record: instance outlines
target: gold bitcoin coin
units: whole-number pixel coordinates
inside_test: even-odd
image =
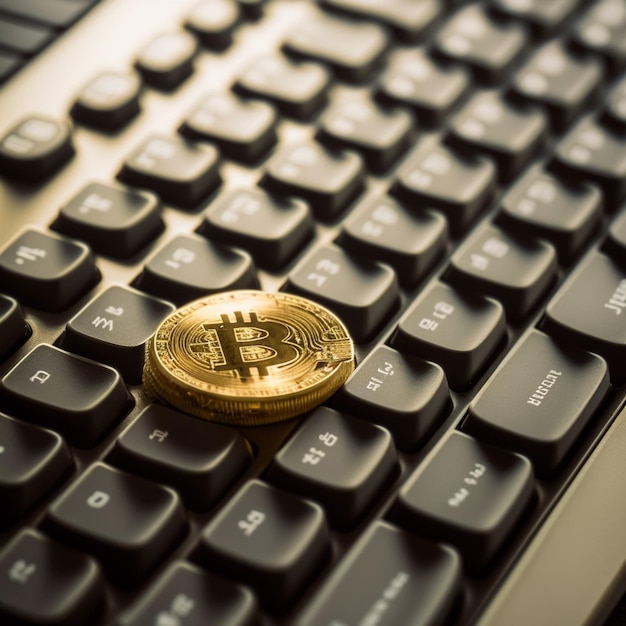
[[[143,380],[146,392],[180,410],[210,420],[238,425],[258,425],[284,420],[309,411],[334,393],[346,380],[354,368],[354,353],[352,341],[342,322],[330,311],[306,299],[288,294],[257,291],[234,291],[210,296],[186,305],[164,320],[147,346]]]

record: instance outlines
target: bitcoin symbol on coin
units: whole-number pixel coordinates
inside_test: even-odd
[[[246,322],[241,311],[234,312],[235,322],[231,322],[228,315],[222,314],[220,323],[203,323],[201,328],[209,334],[206,342],[189,346],[194,352],[208,355],[211,365],[215,371],[236,371],[242,379],[251,376],[253,367],[259,376],[268,376],[268,367],[294,362],[299,353],[296,345],[286,342],[292,331],[284,324],[274,321],[260,321],[255,310],[249,313],[250,322]]]
[[[260,291],[235,291],[211,296],[192,303],[178,310],[163,322],[147,346],[143,380],[147,393],[164,402],[191,414],[216,421],[240,425],[255,425],[279,421],[305,413],[324,401],[344,383],[354,368],[354,354],[352,341],[340,320],[327,309],[301,297],[283,293],[273,294]]]

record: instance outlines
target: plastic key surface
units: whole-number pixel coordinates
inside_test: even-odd
[[[121,472],[102,463],[96,463],[83,473],[75,483],[52,503],[44,523],[46,530],[60,540],[97,557],[109,577],[119,586],[128,587],[136,585],[150,573],[182,536],[186,524],[180,499],[174,491],[141,477]]]
[[[25,340],[28,334],[29,327],[27,326],[22,309],[18,302],[13,298],[0,294],[0,358],[3,358]]]
[[[240,15],[239,6],[235,0],[209,0],[195,5],[187,16],[185,25],[200,41],[204,47],[219,51],[224,50],[231,45],[233,38],[233,33],[239,21]]]
[[[548,475],[554,472],[565,456],[572,448],[577,437],[593,417],[609,387],[608,366],[600,357],[574,347],[560,347],[549,337],[538,331],[532,331],[502,363],[472,403],[464,430],[479,438],[524,454],[532,461],[537,474]]]

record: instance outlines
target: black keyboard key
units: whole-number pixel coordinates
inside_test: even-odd
[[[179,493],[188,507],[195,510],[206,511],[221,497],[228,486],[243,473],[250,461],[250,455],[246,443],[236,430],[187,415],[159,405],[154,404],[146,407],[138,417],[118,438],[113,453],[113,461],[129,471],[170,485]]]
[[[114,258],[125,259],[137,253],[163,230],[163,224],[159,202],[156,196],[148,192],[126,189],[121,187],[96,183],[89,183],[60,210],[52,228],[72,237],[85,241],[94,251]]]
[[[53,31],[47,27],[30,24],[18,20],[14,20],[10,18],[0,17],[0,47],[23,56],[32,56],[38,52],[44,47],[53,39],[54,35]]]
[[[239,6],[235,0],[206,0],[193,7],[187,16],[185,25],[199,40],[204,47],[219,51],[224,50],[232,44],[233,38],[233,32],[238,24],[240,15]]]
[[[481,442],[460,432],[451,432],[446,438],[423,462],[400,490],[394,515],[406,527],[437,540],[453,544],[461,552],[467,571],[474,573],[483,571],[496,554],[518,522],[534,496],[533,473],[531,464],[525,457]]]
[[[607,254],[612,257],[614,261],[622,264],[626,264],[626,210],[624,210],[619,217],[617,217],[611,226],[604,245],[604,248]]]
[[[125,162],[117,177],[129,185],[152,190],[157,193],[164,202],[178,207],[192,208],[213,191],[221,184],[219,169],[220,158],[217,149],[209,144],[201,147],[179,138],[153,134],[136,149]]]
[[[89,553],[97,558],[112,581],[122,587],[134,586],[152,572],[182,536],[186,525],[184,514],[179,498],[175,492],[144,478],[125,473],[101,463],[95,463],[82,474],[51,506],[44,522],[45,529],[55,537],[81,551]]]
[[[429,211],[410,212],[391,197],[370,195],[360,202],[345,222],[337,242],[344,248],[357,255],[382,261],[394,267],[401,285],[411,287],[415,285],[444,253],[448,239],[447,222],[441,214]]]
[[[303,425],[275,457],[267,477],[272,482],[279,486],[316,501],[323,506],[330,522],[334,527],[344,530],[354,527],[362,518],[391,477],[396,463],[395,449],[390,433],[385,429],[322,406],[314,411]]]
[[[7,413],[39,424],[60,431],[70,444],[82,447],[92,446],[116,423],[128,412],[132,400],[118,373],[111,368],[61,350],[46,344],[39,344],[5,375],[0,382],[0,407]]]
[[[363,161],[357,154],[349,151],[334,152],[314,142],[284,145],[269,161],[260,185],[273,194],[300,197],[309,203],[318,219],[331,220],[338,216],[363,188],[365,173]]]
[[[416,301],[401,318],[391,340],[391,345],[403,353],[412,354],[439,364],[445,370],[450,386],[455,389],[465,389],[480,373],[493,357],[505,337],[506,329],[503,307],[497,302],[473,293],[463,294],[444,284],[435,283],[420,295]]]
[[[551,168],[568,180],[578,181],[586,179],[600,186],[604,192],[610,211],[626,196],[626,139],[610,132],[592,118],[586,118],[571,130],[557,146],[551,162]]]
[[[610,71],[616,74],[626,67],[626,39],[623,32],[626,27],[626,8],[621,0],[599,0],[588,7],[586,15],[577,23],[572,39],[574,44],[585,51],[600,55],[604,59]]]
[[[444,414],[450,397],[445,375],[438,365],[404,355],[386,346],[380,346],[369,354],[342,388],[336,398],[338,405],[348,413],[384,426],[392,433],[396,446],[403,450],[414,450]]]
[[[294,600],[296,594],[310,578],[327,555],[329,539],[328,530],[322,509],[318,505],[257,481],[250,481],[224,507],[202,533],[197,550],[196,558],[209,569],[243,582],[255,589],[262,604],[273,610],[281,610]]]
[[[326,101],[331,79],[330,73],[323,67],[315,63],[303,62],[299,63],[277,56],[262,56],[254,61],[243,72],[233,87],[235,91],[245,96],[265,99],[275,105],[283,115],[299,119],[310,118]]]
[[[231,93],[215,93],[204,98],[202,102],[185,121],[180,129],[181,134],[193,140],[203,140],[216,143],[224,157],[243,162],[254,162],[264,155],[277,141],[276,133],[277,115],[275,110],[270,104],[260,101],[244,100]]]
[[[350,15],[377,21],[393,30],[394,34],[404,41],[413,41],[426,34],[444,11],[443,3],[438,0],[426,0],[416,3],[412,0],[392,0],[383,4],[373,2],[369,0],[322,0],[321,5],[326,8]]]
[[[537,50],[534,54],[515,76],[511,86],[511,92],[513,97],[525,102],[540,104],[547,110],[553,128],[560,132],[564,131],[574,119],[596,96],[603,80],[602,64],[595,59],[574,57],[560,43],[550,43]]]
[[[397,626],[401,624],[444,624],[454,608],[460,591],[461,559],[453,549],[427,541],[384,522],[376,522],[369,527],[356,545],[351,549],[304,610],[303,616],[298,620],[299,626],[366,624],[381,626]]]
[[[445,59],[462,62],[470,67],[478,81],[490,84],[500,82],[509,72],[525,49],[527,42],[527,34],[520,24],[499,22],[491,18],[483,8],[476,3],[462,8],[446,23],[436,36],[434,51]]]
[[[349,101],[335,105],[325,113],[317,133],[317,139],[334,149],[351,149],[360,153],[371,171],[380,173],[388,169],[408,147],[413,139],[414,124],[412,116],[407,112],[399,109],[391,110],[383,110],[368,99]]]
[[[0,283],[3,289],[15,296],[22,304],[52,312],[61,311],[73,304],[98,281],[99,277],[91,251],[82,243],[39,230],[25,230],[0,252]]]
[[[244,251],[215,244],[198,235],[180,235],[172,240],[163,247],[146,263],[141,274],[134,283],[141,290],[179,305],[212,293],[235,289],[258,288],[258,281],[254,264],[250,256]]]
[[[566,282],[549,303],[542,324],[542,329],[559,341],[578,346],[601,355],[609,364],[612,382],[619,383],[626,380],[626,270],[604,255],[596,254],[590,257]]]
[[[489,226],[478,231],[472,237],[452,258],[445,276],[446,280],[461,290],[470,291],[474,290],[485,295],[493,296],[503,304],[509,318],[513,321],[520,321],[534,308],[556,277],[557,269],[556,251],[551,245],[542,241],[523,241],[516,239],[493,227]]]
[[[56,171],[74,155],[70,126],[64,122],[37,115],[23,119],[0,140],[0,176],[33,182],[38,182],[48,177]]]
[[[16,420],[0,414],[0,506],[3,513],[0,522],[0,527],[8,527],[18,521],[69,474],[73,468],[73,462],[69,450],[59,435],[50,431]]]
[[[626,76],[619,80],[615,85],[608,100],[606,101],[602,115],[602,121],[620,133],[626,132]]]
[[[204,220],[197,231],[215,241],[243,248],[253,256],[257,265],[272,270],[278,270],[302,250],[314,234],[314,224],[310,208],[303,202],[295,199],[274,197],[260,189],[251,187],[228,190],[215,199],[204,214]]]
[[[365,79],[380,62],[389,44],[389,37],[384,29],[374,23],[351,21],[325,15],[319,15],[295,25],[287,35],[283,45],[283,50],[299,58],[324,62],[331,68],[338,78],[353,82],[359,82]]]
[[[470,406],[468,418],[463,429],[480,439],[525,454],[533,463],[536,473],[543,476],[552,474],[572,448],[575,440],[592,418],[609,387],[608,367],[602,358],[575,348],[561,348],[542,332],[531,331],[502,363]]]
[[[103,72],[94,77],[83,89],[78,96],[70,111],[72,118],[76,121],[87,126],[107,131],[114,131],[119,130],[138,114],[140,110],[139,98],[142,86],[138,75],[134,73],[108,72]]]
[[[491,5],[495,11],[507,17],[519,19],[528,22],[533,32],[538,36],[544,38],[555,33],[575,11],[581,0],[491,0]]]
[[[68,322],[62,340],[62,345],[64,349],[90,358],[115,367],[128,383],[139,384],[141,380],[144,360],[145,344],[153,334],[163,319],[174,312],[175,308],[172,304],[148,296],[128,287],[114,285],[109,287],[90,302]]]
[[[160,34],[149,42],[141,52],[136,61],[135,66],[142,76],[146,83],[155,88],[166,91],[171,91],[175,89],[192,74],[194,58],[198,50],[198,45],[195,37],[188,33],[182,31]]]
[[[569,185],[537,165],[528,170],[510,189],[502,198],[499,220],[513,232],[530,237],[538,237],[547,239],[555,246],[561,258],[568,261],[574,258],[598,227],[601,219],[603,206],[601,193],[595,186],[578,184]]]
[[[426,141],[418,144],[401,166],[391,192],[409,207],[414,206],[432,207],[443,212],[448,220],[452,234],[462,235],[493,195],[496,181],[496,166],[488,159],[481,157],[468,158],[457,154],[443,145]]]
[[[534,109],[516,109],[506,103],[496,92],[483,92],[473,97],[452,119],[446,140],[453,146],[471,153],[477,151],[486,154],[496,162],[502,180],[510,180],[519,172],[542,147],[545,141],[547,132],[547,120],[541,111]]]
[[[25,529],[8,543],[0,554],[0,567],[3,583],[0,587],[0,620],[6,625],[41,624],[72,626],[97,622],[105,607],[105,590],[100,569],[93,559],[76,551],[65,547],[47,538],[36,530]]]
[[[389,68],[385,72],[379,82],[376,95],[378,99],[387,104],[397,104],[409,107],[416,113],[420,122],[427,126],[433,126],[442,122],[453,109],[466,95],[470,86],[470,80],[468,74],[463,68],[447,66],[438,64],[423,51],[419,49],[407,54],[393,58]]]
[[[27,337],[30,330],[25,320],[23,311],[19,304],[14,298],[0,294],[0,359],[5,357],[12,351],[18,347]]]
[[[371,339],[398,304],[399,292],[396,275],[390,267],[368,260],[358,260],[334,245],[327,245],[316,249],[298,264],[291,273],[281,290],[303,296],[318,302],[335,312],[347,326],[355,342],[365,342]]]
[[[178,561],[169,566],[163,575],[152,584],[144,595],[132,607],[121,614],[115,622],[115,626],[178,626],[183,623],[188,626],[255,626],[258,616],[256,599],[250,590],[244,587],[214,576],[186,562]]]
[[[11,52],[0,51],[0,84],[6,80],[21,68],[25,60],[20,56]]]

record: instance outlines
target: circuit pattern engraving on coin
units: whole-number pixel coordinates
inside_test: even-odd
[[[354,369],[354,352],[352,342],[345,327],[335,315],[323,307],[301,297],[280,293],[273,294],[260,291],[234,291],[207,297],[184,306],[165,320],[147,345],[144,372],[144,384],[148,393],[170,405],[197,416],[217,421],[240,425],[255,425],[279,421],[302,414],[320,404],[342,385]]]

